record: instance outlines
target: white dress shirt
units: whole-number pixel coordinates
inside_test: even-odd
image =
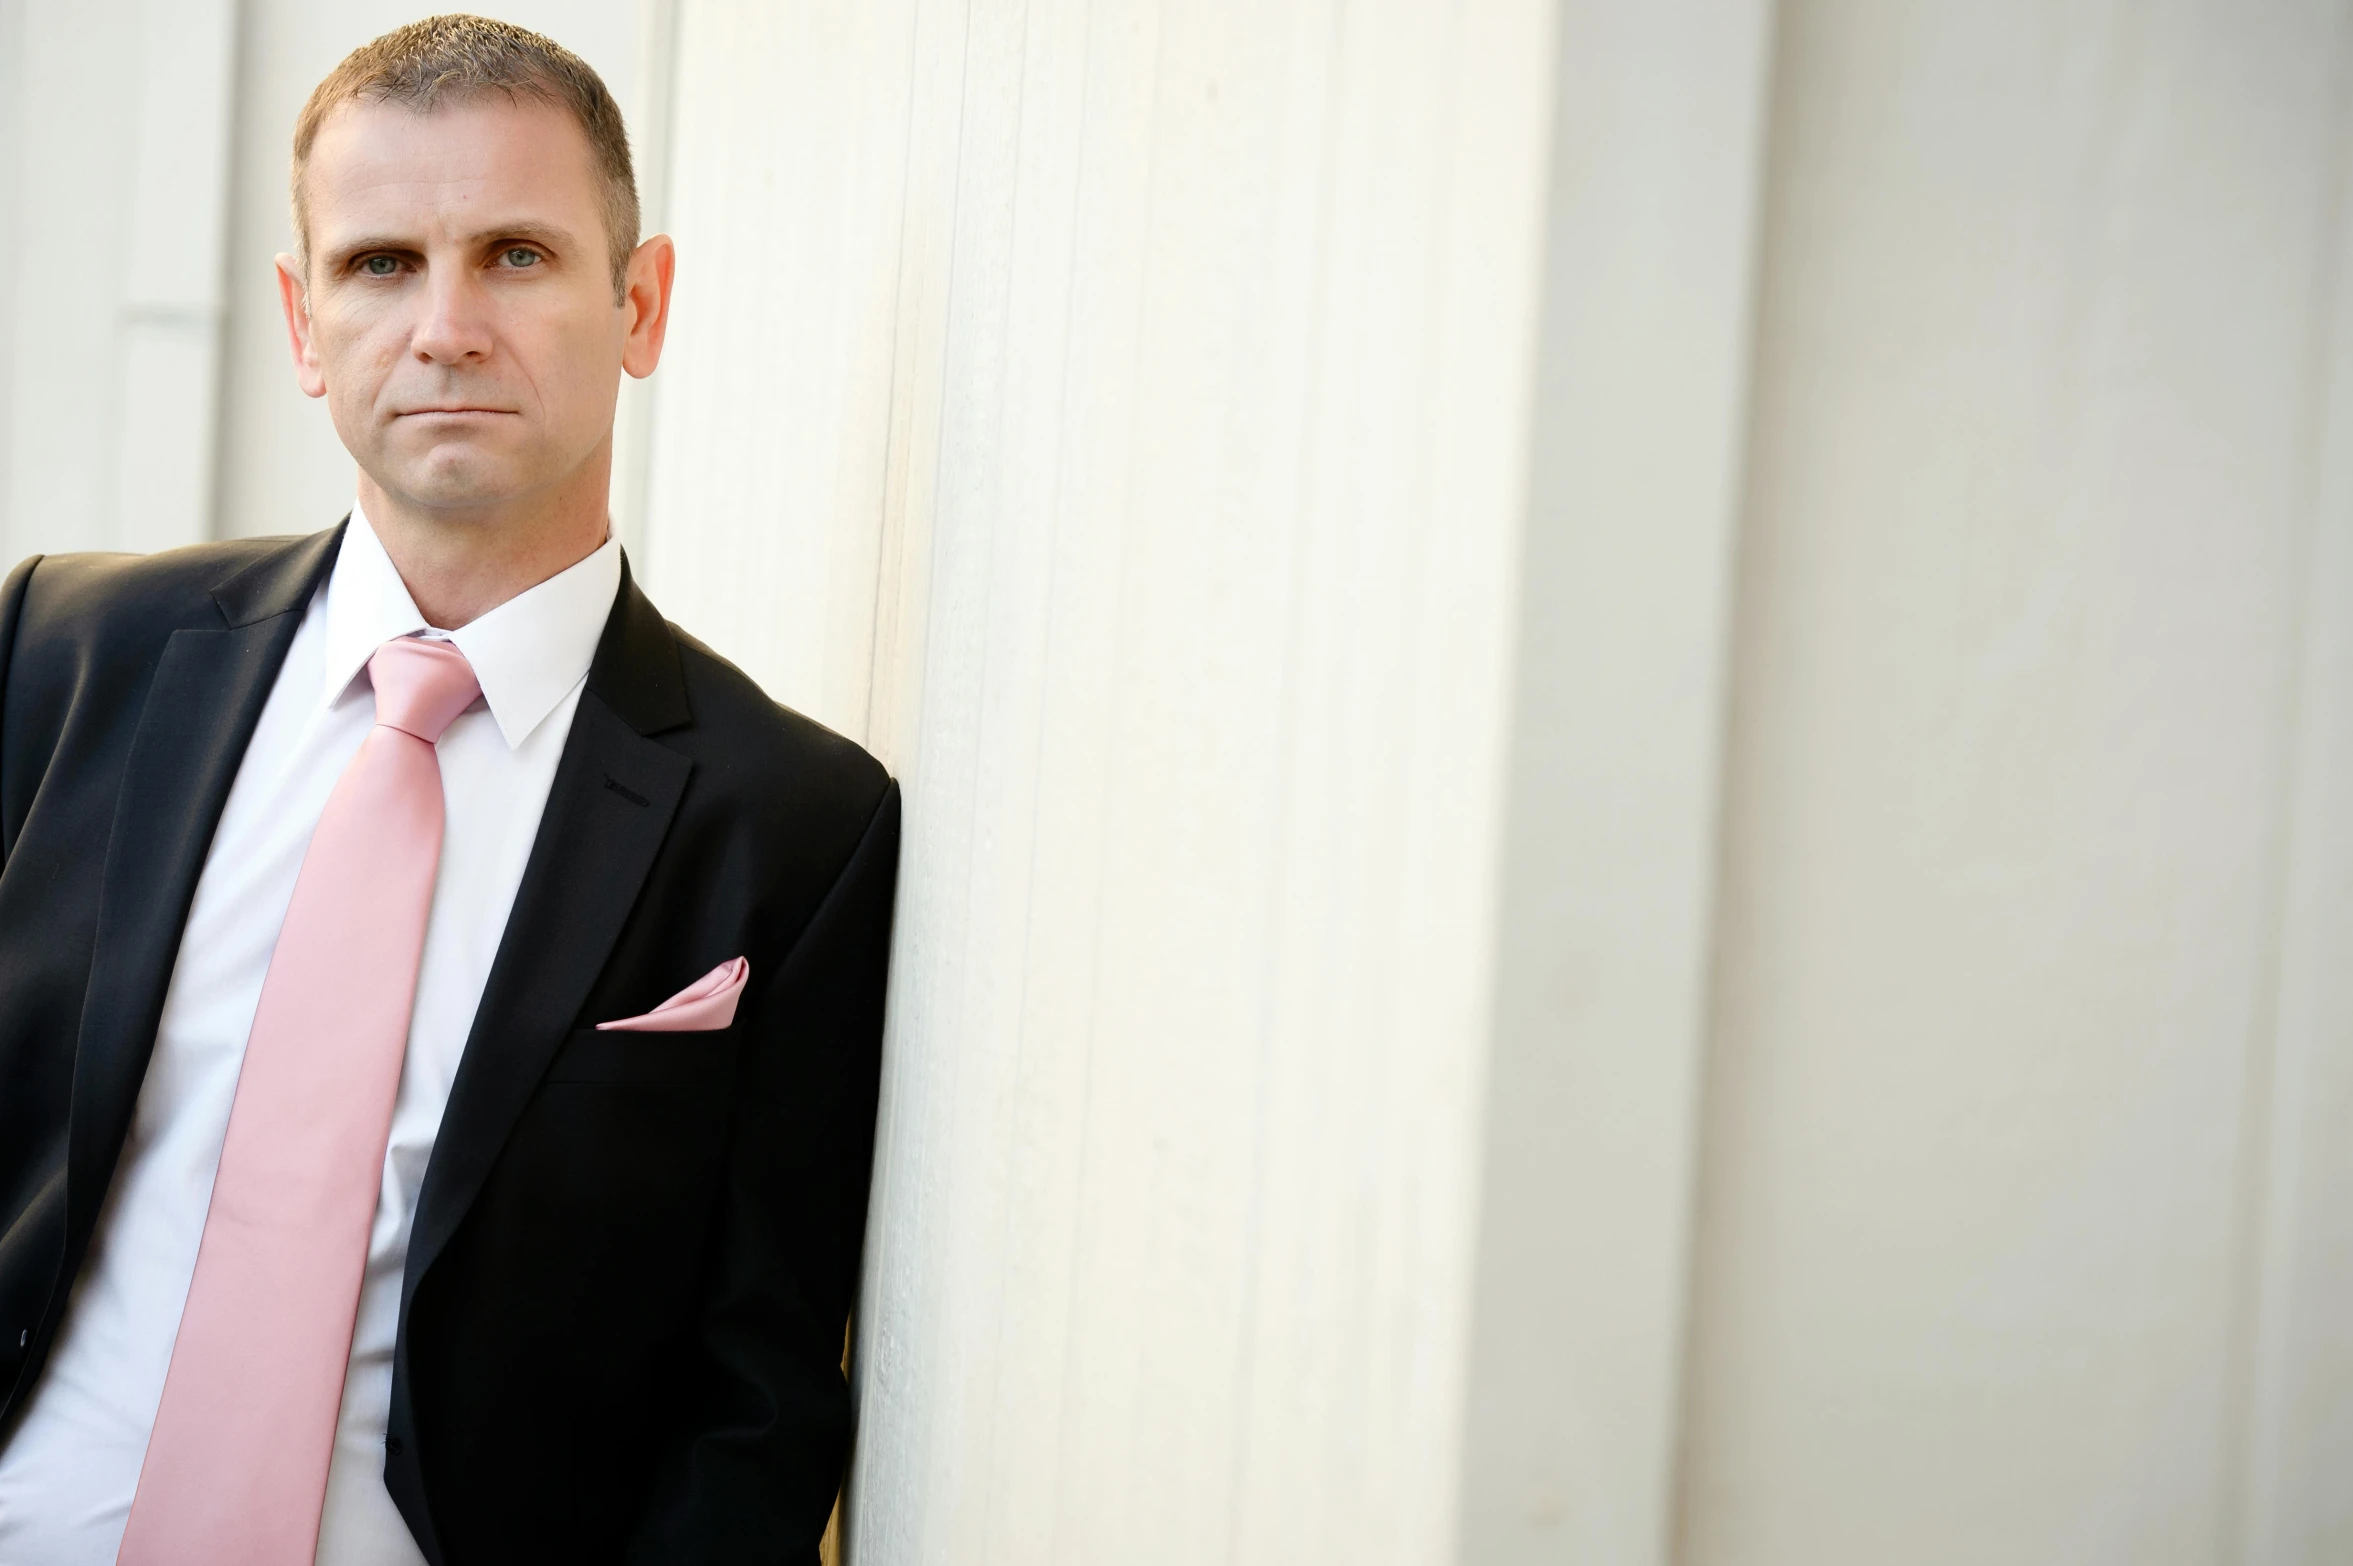
[[[306,612],[245,753],[199,878],[133,1121],[59,1333],[18,1428],[0,1456],[0,1566],[108,1566],[118,1551],[186,1299],[254,1011],[305,849],[331,789],[374,721],[365,663],[384,640],[430,631],[366,519],[355,509],[330,576]],[[619,544],[610,538],[595,553],[452,633],[484,694],[444,732],[437,747],[446,801],[444,839],[359,1305],[316,1559],[323,1566],[416,1566],[422,1559],[381,1481],[401,1280],[414,1207],[449,1092],[620,577]]]

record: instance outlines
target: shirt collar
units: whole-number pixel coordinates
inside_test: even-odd
[[[429,627],[362,511],[355,505],[325,589],[326,649],[323,701],[331,707],[350,693],[362,668],[382,642],[419,633],[451,640],[472,666],[489,710],[510,749],[520,745],[587,672],[619,588],[621,569],[619,540],[610,534],[595,552],[450,633]]]

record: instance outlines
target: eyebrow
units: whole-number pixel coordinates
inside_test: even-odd
[[[565,250],[577,242],[575,236],[559,226],[537,221],[523,221],[483,228],[461,238],[460,245],[468,249],[484,248],[501,241],[516,240],[539,244],[554,250]],[[416,252],[420,247],[412,236],[375,235],[361,237],[338,246],[328,253],[330,264],[341,264],[361,255],[378,252]]]

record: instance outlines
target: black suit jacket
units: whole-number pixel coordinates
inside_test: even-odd
[[[439,1563],[812,1561],[838,1484],[850,1430],[840,1359],[866,1207],[899,817],[896,786],[859,747],[772,703],[738,671],[664,621],[624,572],[453,1087],[420,1196],[406,1265],[384,1480],[428,1558]],[[129,1127],[199,872],[233,778],[298,623],[336,555],[340,529],[310,537],[204,545],[149,557],[66,556],[25,562],[0,587],[0,1332],[0,1441],[40,1372]],[[752,970],[734,1025],[713,1034],[597,1032],[595,1022],[641,1013],[738,954]]]

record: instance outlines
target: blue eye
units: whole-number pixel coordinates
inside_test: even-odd
[[[369,275],[379,277],[387,277],[393,275],[398,269],[398,264],[395,258],[385,255],[374,255],[366,258],[361,264],[363,270]]]
[[[538,264],[541,258],[536,251],[521,247],[513,247],[504,252],[503,259],[509,267],[524,268]]]

